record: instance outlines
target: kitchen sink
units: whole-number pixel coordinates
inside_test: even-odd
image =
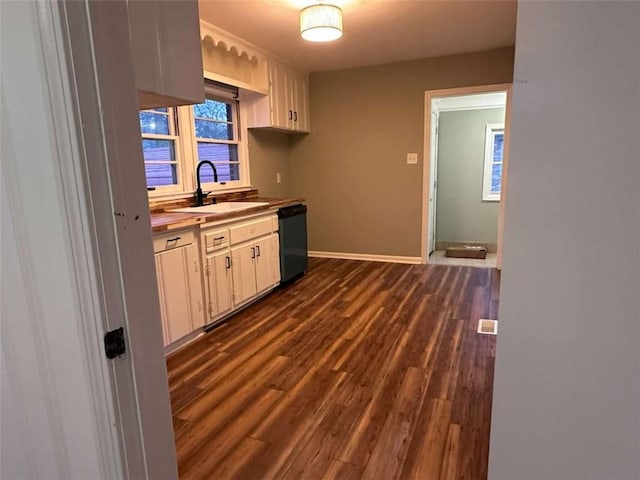
[[[172,212],[193,213],[225,213],[239,211],[261,206],[267,206],[269,202],[221,202],[221,203],[206,205],[202,206],[176,209],[169,210]]]

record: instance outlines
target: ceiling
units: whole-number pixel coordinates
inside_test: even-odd
[[[201,18],[278,56],[301,69],[309,71],[332,70],[361,66],[382,64],[414,59],[478,51],[514,45],[517,0],[449,0],[445,1],[419,0],[335,0],[325,2],[339,5],[344,11],[344,36],[337,41],[324,44],[306,42],[299,36],[299,9],[316,2],[310,0],[199,0]]]

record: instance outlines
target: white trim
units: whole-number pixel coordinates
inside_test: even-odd
[[[482,201],[495,202],[499,202],[501,197],[501,192],[496,193],[491,191],[492,169],[493,165],[497,163],[493,161],[494,153],[495,135],[502,134],[504,138],[504,123],[497,123],[493,124],[487,124],[485,134],[485,149],[483,167],[483,178]],[[504,141],[503,143],[503,153],[504,151]]]
[[[506,104],[506,91],[481,94],[453,96],[434,98],[433,104],[435,110],[442,112],[459,111],[476,110],[500,108],[504,108]]]
[[[399,256],[370,254],[347,253],[335,252],[309,251],[307,256],[317,258],[329,258],[334,259],[355,260],[379,262],[410,264],[419,264],[423,263],[420,257]]]
[[[425,121],[423,137],[424,142],[423,163],[423,179],[421,219],[422,226],[421,231],[421,257],[422,263],[427,263],[428,259],[427,251],[428,247],[428,206],[430,155],[430,142],[431,120],[432,100],[436,98],[490,92],[506,91],[507,97],[505,116],[505,140],[503,160],[502,193],[498,225],[497,260],[497,268],[501,269],[502,234],[503,228],[508,167],[508,152],[510,111],[512,83],[501,84],[433,90],[425,91]]]
[[[0,88],[1,152],[0,172],[2,221],[2,332],[0,346],[2,378],[2,434],[11,441],[2,445],[2,473],[13,478],[128,478],[129,473],[120,444],[120,427],[111,375],[113,366],[103,355],[102,338],[105,316],[94,238],[95,231],[82,164],[86,162],[82,142],[82,127],[76,116],[77,91],[71,71],[65,14],[68,3],[83,4],[77,2],[16,2],[2,5],[3,76]],[[25,111],[38,112],[34,120],[20,114]],[[26,139],[31,129],[37,129],[39,135]],[[78,22],[74,28],[86,28],[86,23]],[[38,162],[24,162],[24,158],[38,158]],[[95,118],[99,121],[100,112],[95,109]]]

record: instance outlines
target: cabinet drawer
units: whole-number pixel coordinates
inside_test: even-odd
[[[182,230],[153,236],[153,241],[154,253],[188,245],[194,243],[195,239],[195,235],[193,230]]]
[[[208,253],[221,249],[226,248],[229,244],[229,229],[224,229],[222,230],[218,230],[211,232],[206,232],[203,234],[205,251]]]
[[[230,234],[230,243],[233,245],[261,236],[270,234],[272,230],[272,218],[268,217],[263,219],[241,224],[236,226],[232,226],[229,230]]]

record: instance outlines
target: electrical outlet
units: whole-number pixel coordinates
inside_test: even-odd
[[[418,154],[416,153],[408,153],[407,156],[407,164],[417,164],[418,162]]]
[[[281,173],[277,172],[279,173],[276,173],[276,180],[277,184],[280,184],[282,181]]]

